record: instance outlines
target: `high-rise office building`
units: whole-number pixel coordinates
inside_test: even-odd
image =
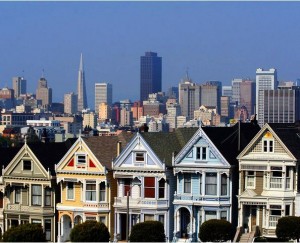
[[[112,84],[108,83],[95,83],[95,111],[99,109],[99,105],[102,103],[106,103],[108,106],[112,106]]]
[[[247,110],[249,115],[253,115],[254,113],[255,93],[256,95],[255,86],[255,82],[254,82],[250,80],[243,80],[240,84],[240,101],[239,105],[240,107],[245,106]]]
[[[107,103],[103,102],[99,104],[98,109],[98,117],[100,122],[102,122],[108,119],[111,119],[112,117],[112,110],[111,106],[107,105]]]
[[[222,83],[219,81],[207,81],[206,84],[201,85],[201,105],[208,106],[212,106],[216,107],[217,113],[220,114],[221,110],[221,106],[220,102],[222,94]]]
[[[143,101],[148,99],[148,95],[152,93],[156,93],[162,91],[162,58],[157,56],[157,53],[153,52],[147,52],[146,51],[145,56],[141,56],[140,61],[140,100]]]
[[[18,97],[22,94],[26,94],[26,80],[22,77],[13,77],[12,80],[12,84],[14,92],[14,97],[16,98],[20,98]]]
[[[85,109],[88,108],[87,101],[86,91],[85,80],[85,76],[83,62],[83,57],[82,53],[81,53],[79,69],[78,76],[78,111],[80,112]]]
[[[41,77],[38,82],[38,87],[36,91],[36,98],[37,100],[41,100],[42,104],[44,107],[48,106],[52,104],[52,89],[48,87],[47,82],[47,80],[43,77]]]
[[[240,85],[243,80],[244,79],[236,78],[232,80],[232,97],[231,101],[236,105],[239,105],[240,103]]]
[[[260,68],[256,70],[256,104],[255,104],[257,116],[258,123],[261,127],[265,122],[264,121],[264,90],[273,90],[277,89],[278,84],[277,77],[277,73],[276,69],[272,68],[268,70],[264,70]]]
[[[230,97],[231,100],[232,94],[232,86],[222,86],[222,96],[225,96]]]
[[[179,85],[179,103],[181,108],[181,112],[183,116],[187,117],[187,119],[193,119],[194,115],[194,111],[198,109],[200,107],[201,95],[201,88],[199,84],[193,83],[191,79],[187,75],[186,79],[182,82]]]
[[[77,113],[77,109],[78,107],[77,103],[78,99],[77,94],[76,94],[73,92],[69,93],[64,95],[64,113],[70,114],[74,114]]]

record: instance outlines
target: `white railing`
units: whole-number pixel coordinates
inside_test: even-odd
[[[270,188],[273,189],[278,189],[282,188],[282,183],[283,179],[281,178],[276,178],[272,177],[274,178],[270,178]]]
[[[7,210],[22,212],[26,212],[35,213],[33,212],[40,213],[53,213],[54,211],[53,207],[49,207],[33,206],[29,206],[18,204],[8,204],[6,208],[7,208]]]
[[[282,217],[280,216],[269,216],[269,227],[276,227],[277,224],[279,219]]]
[[[137,198],[131,198],[130,196],[129,201],[130,208],[131,207],[164,207],[168,206],[168,200],[160,199],[155,199],[143,198],[145,199]],[[115,197],[114,204],[116,206],[122,207],[126,207],[127,203],[127,198],[125,197]]]

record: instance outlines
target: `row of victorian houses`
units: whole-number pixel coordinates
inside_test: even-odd
[[[171,133],[123,133],[110,137],[80,137],[76,139],[70,139],[63,143],[25,143],[21,148],[0,148],[0,161],[2,168],[0,180],[0,227],[3,232],[14,226],[26,223],[38,223],[43,226],[48,241],[68,242],[70,231],[75,225],[88,220],[95,220],[105,223],[111,234],[111,241],[126,240],[126,218],[129,214],[129,231],[136,223],[151,220],[158,220],[164,224],[167,241],[176,241],[183,238],[198,242],[200,226],[203,222],[210,219],[226,219],[239,229],[247,228],[251,231],[259,229],[260,234],[269,237],[275,237],[276,224],[280,217],[288,215],[300,215],[299,186],[300,130],[295,124],[266,124],[262,129],[254,123],[241,123],[231,127],[180,128]]]

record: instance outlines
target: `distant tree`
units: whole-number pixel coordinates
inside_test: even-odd
[[[110,235],[108,229],[105,225],[104,223],[98,222],[93,220],[89,220],[77,225],[71,230],[70,236],[70,240],[73,242],[108,242],[110,238]]]
[[[13,227],[4,232],[2,239],[3,242],[44,242],[46,241],[46,237],[42,227],[40,224],[23,224],[16,227]]]
[[[24,136],[27,136],[26,141],[27,139],[27,143],[36,143],[41,141],[39,139],[35,132],[34,128],[31,126],[30,126],[27,131],[27,134]]]
[[[300,236],[300,217],[294,216],[286,216],[288,217],[283,217],[279,219],[276,228],[276,235],[281,241],[290,240],[297,240],[297,242],[299,242]]]
[[[233,227],[231,223],[225,220],[216,219],[213,219],[206,221],[200,226],[200,230],[199,237],[200,238],[202,242],[222,242],[227,241],[232,239],[234,235],[234,231]]]
[[[157,221],[148,221],[140,223],[139,223],[133,226],[131,232],[129,239],[130,239],[130,242],[164,242],[165,240],[164,226],[161,222]]]

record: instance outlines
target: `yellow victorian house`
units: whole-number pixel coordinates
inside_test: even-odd
[[[117,136],[105,137],[87,137],[85,138],[79,137],[73,145],[56,166],[57,183],[59,184],[61,193],[60,201],[57,205],[58,217],[58,241],[62,242],[70,240],[69,236],[72,228],[77,224],[81,223],[87,220],[94,220],[105,223],[113,236],[114,220],[113,201],[117,191],[117,182],[113,179],[112,166],[112,161],[126,145],[134,135],[123,132]]]

